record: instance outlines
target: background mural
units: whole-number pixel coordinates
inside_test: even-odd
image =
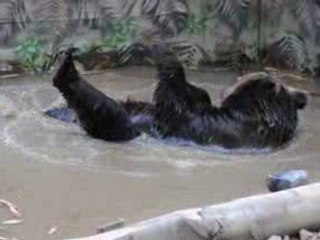
[[[215,66],[231,66],[242,72],[249,66],[266,65],[314,74],[318,74],[320,64],[319,60],[320,24],[320,0],[314,0],[53,0],[0,0],[0,74],[5,74],[25,71],[40,72],[52,70],[54,57],[57,51],[71,44],[80,48],[78,59],[85,70],[98,70],[130,64],[153,64],[150,60],[145,57],[144,52],[153,42],[164,42],[173,49],[180,60],[188,67],[198,69],[208,64]]]

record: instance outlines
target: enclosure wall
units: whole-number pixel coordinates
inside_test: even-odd
[[[130,47],[134,42],[147,46],[154,42],[163,42],[172,47],[182,62],[191,67],[196,68],[207,63],[212,63],[216,65],[231,65],[244,64],[251,62],[262,64],[271,64],[300,71],[316,72],[318,64],[320,3],[315,0],[67,0],[1,0],[0,7],[0,74],[23,71],[48,71],[52,67],[48,63],[59,49],[72,44],[80,48],[82,56],[93,56],[93,60],[99,58],[98,54],[105,53],[103,66],[96,66],[100,60],[86,63],[88,70],[110,67],[127,64],[130,57],[117,56]],[[129,55],[135,57],[136,51],[129,51]]]

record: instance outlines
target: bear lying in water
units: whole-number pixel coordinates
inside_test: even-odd
[[[92,137],[114,142],[127,141],[135,138],[143,132],[147,132],[153,135],[164,139],[169,138],[181,139],[203,145],[213,145],[228,149],[251,148],[259,149],[264,148],[277,148],[289,142],[294,136],[298,121],[298,110],[303,109],[307,103],[308,98],[305,92],[290,88],[276,81],[267,75],[237,83],[223,100],[220,107],[212,106],[209,96],[205,90],[195,87],[186,81],[183,66],[174,58],[164,58],[157,63],[159,81],[154,94],[153,103],[128,101],[124,102],[118,102],[107,96],[89,84],[80,77],[74,65],[72,57],[72,50],[67,50],[53,79],[53,85],[61,92],[70,108],[76,113],[76,117],[83,129]],[[60,114],[50,114],[56,116]]]

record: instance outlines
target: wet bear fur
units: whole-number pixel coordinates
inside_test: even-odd
[[[259,78],[246,80],[235,85],[229,93],[222,101],[221,107],[211,106],[197,107],[188,94],[187,88],[184,83],[183,70],[173,62],[167,60],[158,66],[159,76],[160,80],[156,89],[154,99],[155,103],[155,121],[158,131],[165,137],[170,137],[188,140],[204,145],[213,144],[227,149],[244,148],[262,148],[269,147],[274,148],[279,147],[288,142],[293,138],[298,122],[298,111],[304,108],[307,103],[308,98],[306,93],[289,87],[276,81],[266,74],[261,75]]]
[[[140,114],[140,109],[147,109],[151,128],[156,130],[158,136],[165,139],[170,138],[186,140],[203,145],[216,145],[228,149],[278,147],[288,142],[293,138],[298,122],[298,110],[303,109],[307,103],[307,96],[304,92],[290,88],[276,81],[267,75],[253,80],[248,80],[238,84],[223,100],[221,106],[212,106],[208,94],[203,90],[191,85],[186,81],[183,67],[174,59],[157,62],[157,67],[159,80],[154,95],[154,103],[147,103],[135,104],[118,102],[105,95],[81,79],[73,64],[71,51],[67,53],[53,79],[53,83],[63,95],[69,105],[77,114],[81,125],[87,133],[93,137],[110,141],[126,141],[137,137],[142,131],[131,117]]]
[[[70,48],[65,52],[60,66],[53,79],[53,83],[65,97],[68,103],[69,107],[58,107],[45,111],[45,115],[55,118],[59,120],[71,123],[80,123],[87,132],[93,132],[89,135],[95,136],[100,135],[95,132],[99,131],[93,127],[90,118],[84,123],[83,119],[79,121],[77,111],[73,103],[76,98],[74,94],[70,99],[71,91],[68,91],[68,88],[72,88],[74,92],[83,91],[87,86],[89,90],[84,90],[88,94],[91,90],[90,96],[88,100],[90,102],[95,101],[100,102],[102,98],[102,94],[99,90],[92,91],[93,88],[83,81],[76,70],[73,63],[73,52],[78,50],[74,48]],[[154,108],[155,104],[146,102],[128,99],[125,101],[117,101],[125,111],[130,121],[140,132],[143,131],[152,134],[154,133],[153,129],[154,117],[155,113]],[[211,100],[209,94],[203,89],[195,86],[184,80],[184,84],[188,92],[188,96],[191,102],[195,103],[195,106],[199,107],[204,106],[211,106]],[[185,78],[183,69],[181,64],[175,56],[173,52],[162,46],[151,49],[145,49],[149,57],[154,58],[156,62],[162,62],[165,58],[175,62],[175,66],[177,66],[182,70],[181,77]],[[111,105],[111,99],[109,99],[109,104]]]
[[[72,53],[75,49],[68,49],[65,53],[58,69],[53,78],[53,85],[60,91],[67,103],[69,108],[73,109],[76,113],[81,126],[89,135],[95,138],[111,141],[126,141],[136,137],[141,133],[139,131],[130,120],[129,114],[121,104],[96,89],[80,77],[74,65],[72,57]]]

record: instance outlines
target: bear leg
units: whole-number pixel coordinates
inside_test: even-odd
[[[80,124],[85,131],[92,137],[109,141],[125,141],[130,140],[136,137],[140,134],[136,127],[132,124],[128,115],[123,106],[111,98],[102,93],[80,77],[73,63],[72,54],[73,49],[69,49],[63,54],[61,63],[53,78],[53,84],[61,93],[67,102],[69,107],[75,111],[79,119]]]

